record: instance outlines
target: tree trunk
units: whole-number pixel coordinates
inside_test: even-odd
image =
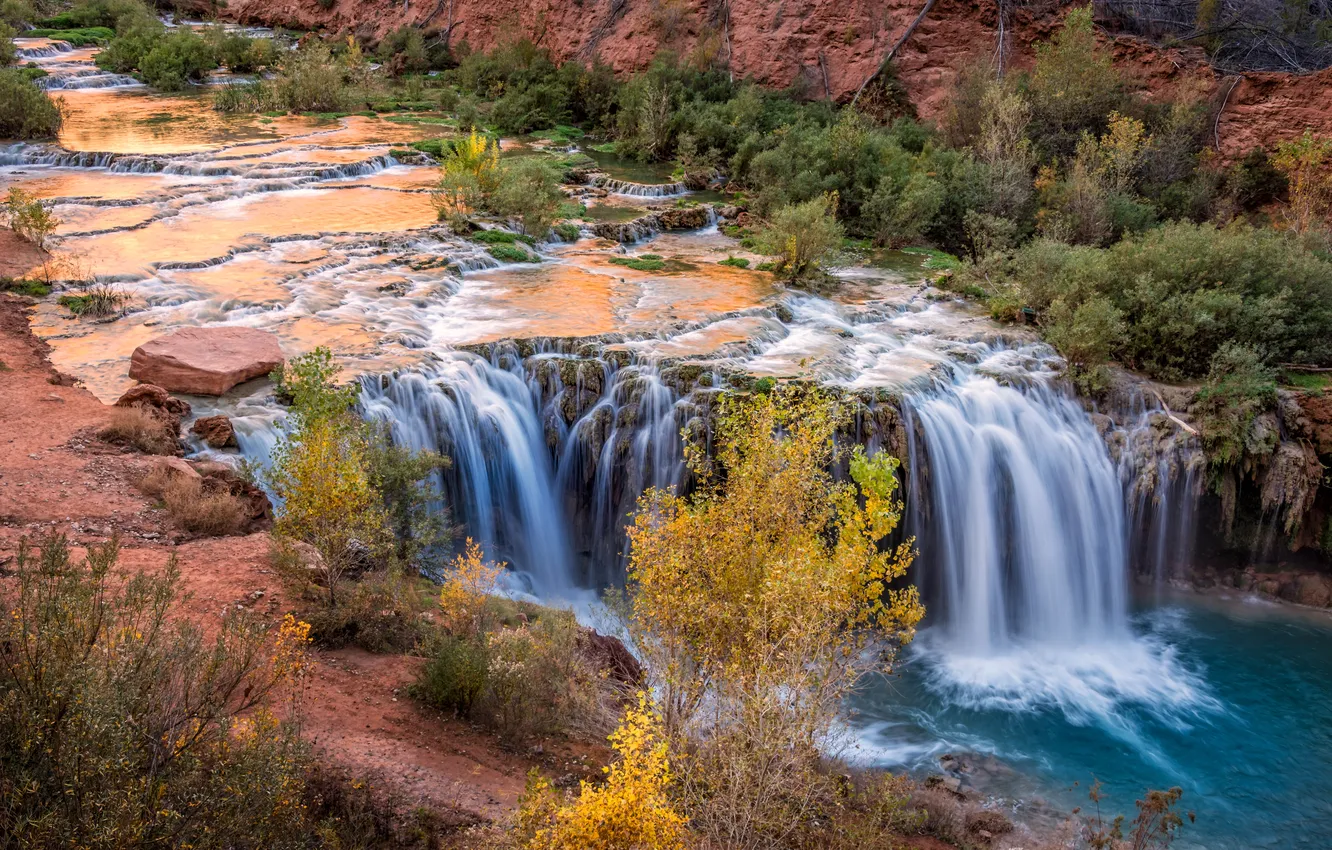
[[[932,8],[936,0],[926,0],[925,5],[903,34],[891,48],[874,72],[862,82],[850,104],[855,105],[865,88],[885,71],[895,54],[907,41]]]

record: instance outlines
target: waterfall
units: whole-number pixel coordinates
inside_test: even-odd
[[[1017,641],[1075,644],[1122,633],[1127,623],[1124,511],[1120,482],[1101,438],[1081,405],[1048,384],[1038,383],[1021,391],[987,376],[963,373],[962,378],[908,400],[908,413],[918,424],[924,445],[912,444],[911,470],[928,467],[916,511],[916,533],[925,563],[922,578],[928,601],[938,603],[936,619],[952,646],[972,652],[998,651]]]
[[[368,416],[390,423],[395,439],[416,449],[434,449],[451,457],[453,466],[443,475],[445,493],[455,521],[494,558],[505,560],[525,577],[533,593],[560,596],[577,587],[603,587],[623,580],[624,531],[640,494],[650,487],[682,487],[686,482],[679,432],[698,412],[698,400],[676,393],[652,364],[590,359],[548,350],[523,358],[512,344],[493,346],[488,357],[465,351],[444,353],[438,362],[420,371],[362,380],[361,401]]]
[[[660,184],[645,184],[611,178],[607,176],[601,176],[594,181],[594,185],[612,194],[634,197],[663,199],[688,194],[688,188],[683,182],[676,182]]]

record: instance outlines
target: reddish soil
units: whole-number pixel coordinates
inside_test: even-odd
[[[46,257],[44,252],[31,243],[19,237],[9,228],[0,228],[0,277],[22,278],[43,262]]]
[[[335,0],[325,9],[315,0],[231,0],[224,13],[235,20],[376,37],[405,24],[441,32],[451,27],[450,42],[484,50],[518,37],[527,37],[562,60],[598,57],[620,72],[642,69],[663,49],[690,59],[714,57],[737,78],[748,78],[776,88],[799,87],[809,96],[847,101],[918,14],[923,0],[733,0],[725,5],[708,0],[657,0],[633,3],[622,0],[356,0]],[[1213,135],[1224,160],[1236,159],[1255,147],[1300,135],[1306,127],[1332,135],[1332,70],[1304,76],[1253,72],[1241,78],[1223,78],[1208,66],[1201,49],[1161,48],[1139,39],[1102,34],[1119,63],[1152,97],[1193,86],[1222,109]],[[922,118],[936,118],[943,112],[958,69],[994,54],[998,29],[997,4],[984,0],[939,0],[894,59],[895,70]],[[1044,0],[1014,9],[1007,24],[1010,67],[1030,66],[1035,43],[1053,34],[1067,8],[1083,0]]]
[[[285,591],[270,568],[268,534],[223,538],[187,539],[135,486],[153,460],[105,444],[95,436],[111,409],[50,367],[45,344],[30,335],[24,299],[0,294],[0,456],[0,573],[10,568],[21,537],[35,538],[50,531],[65,533],[75,545],[104,541],[115,531],[121,535],[121,569],[158,571],[176,554],[186,595],[177,611],[209,628],[229,609],[241,605],[275,621],[289,610]],[[532,766],[555,778],[591,778],[606,753],[604,747],[545,742],[538,755],[506,752],[490,734],[417,705],[405,695],[418,659],[343,650],[315,652],[305,695],[304,731],[326,757],[351,773],[387,788],[410,805],[425,804],[479,820],[499,819],[513,810]]]

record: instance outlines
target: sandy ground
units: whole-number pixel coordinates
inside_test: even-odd
[[[0,528],[0,575],[11,568],[20,540],[55,531],[67,534],[74,545],[105,541],[115,531],[122,537],[121,569],[159,571],[175,553],[187,595],[177,612],[205,625],[216,624],[227,609],[240,605],[276,622],[291,608],[269,562],[270,539],[266,533],[226,538],[186,539],[135,486],[153,460],[103,443],[96,436],[110,409],[49,366],[45,345],[28,332],[26,299],[0,294]],[[357,776],[387,787],[410,805],[424,804],[481,820],[500,819],[514,810],[528,771],[535,765],[553,779],[590,777],[600,771],[595,761],[606,754],[605,748],[548,741],[530,753],[504,750],[490,733],[415,704],[405,693],[419,659],[349,650],[316,651],[305,699],[304,734],[331,760]]]

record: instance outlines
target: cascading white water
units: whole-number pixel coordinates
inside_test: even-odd
[[[566,589],[572,572],[566,522],[554,497],[553,475],[537,410],[519,364],[510,370],[464,351],[442,360],[432,373],[411,373],[381,380],[368,379],[362,383],[362,403],[370,417],[390,423],[395,440],[417,449],[441,449],[450,457],[459,484],[451,489],[449,501],[470,535],[493,557],[505,559],[527,575],[536,594],[555,595]]]
[[[923,579],[940,608],[936,620],[954,646],[973,652],[1001,650],[1015,641],[1053,642],[1069,645],[1122,634],[1127,621],[1124,514],[1120,484],[1104,444],[1081,405],[1044,383],[1020,391],[985,375],[965,374],[958,380],[907,401],[923,435],[925,458],[912,458],[912,469],[928,468],[922,502],[917,507],[917,532],[925,563]]]

